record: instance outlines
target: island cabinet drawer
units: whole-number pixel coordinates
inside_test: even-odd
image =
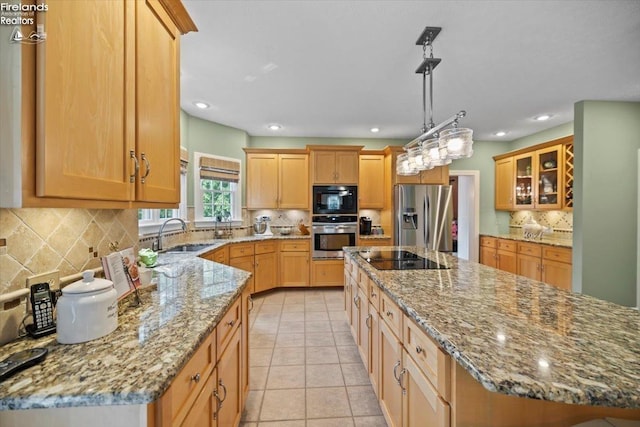
[[[445,400],[450,401],[451,395],[450,376],[451,358],[429,337],[418,326],[413,320],[405,315],[404,324],[404,331],[403,342],[406,350],[424,375],[429,380],[440,396],[442,396]]]
[[[363,291],[366,295],[368,292],[369,284],[370,280],[369,276],[361,269],[358,269],[358,273],[357,277],[358,285]]]
[[[383,293],[382,292],[380,302],[380,315],[388,326],[394,333],[398,337],[402,337],[402,321],[403,317],[402,313],[396,303],[391,300],[390,297]]]
[[[498,239],[497,244],[497,248],[501,250],[512,252],[516,253],[516,242],[512,240],[502,239]]]
[[[517,247],[517,254],[527,255],[540,258],[542,253],[542,249],[539,244],[518,242]]]
[[[170,387],[161,398],[160,403],[160,407],[163,419],[171,419],[171,425],[177,426],[182,424],[194,403],[200,392],[204,388],[215,365],[216,357],[216,349],[215,330],[200,346],[187,363],[178,374],[172,382]]]
[[[254,243],[248,243],[246,244],[234,244],[230,247],[229,252],[229,258],[235,258],[245,256],[254,255]]]
[[[216,341],[218,354],[222,354],[222,353],[231,339],[235,331],[241,322],[241,298],[238,298],[232,305],[217,325],[216,328]]]
[[[492,248],[496,248],[497,246],[497,239],[493,237],[484,236],[480,236],[480,246],[485,247]]]
[[[550,246],[543,246],[542,253],[543,251],[543,258],[547,260],[551,260],[566,263],[572,263],[572,250],[567,248],[563,248]]]
[[[258,254],[271,253],[276,252],[276,241],[267,241],[269,242],[265,242],[255,243],[255,252],[254,252],[257,256]]]
[[[307,252],[310,250],[309,241],[282,241],[280,244],[280,250],[283,252]]]

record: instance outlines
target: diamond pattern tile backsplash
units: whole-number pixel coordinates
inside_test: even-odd
[[[551,227],[554,234],[559,235],[558,237],[571,238],[573,230],[573,216],[572,212],[566,211],[522,211],[510,212],[510,228],[520,228],[531,219],[534,219],[537,223],[547,227]]]
[[[0,209],[0,294],[24,288],[27,276],[59,269],[61,278],[84,270],[100,267],[100,257],[110,253],[109,243],[115,242],[122,248],[138,245],[138,222],[136,209],[119,210],[87,209],[33,208],[35,209]]]

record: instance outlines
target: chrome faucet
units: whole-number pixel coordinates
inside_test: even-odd
[[[164,222],[161,226],[157,235],[156,250],[159,251],[163,249],[162,244],[162,234],[165,227],[168,222],[173,221],[178,221],[182,223],[182,230],[186,232],[187,230],[187,226],[185,222],[180,218],[175,217],[177,218],[170,218],[165,221]]]

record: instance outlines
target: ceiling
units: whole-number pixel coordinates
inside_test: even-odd
[[[640,0],[559,1],[326,1],[220,1],[182,0],[200,31],[181,37],[181,106],[188,114],[246,131],[253,136],[284,136],[412,139],[419,134],[423,121],[421,74],[414,74],[423,57],[422,47],[415,44],[425,26],[443,27],[434,44],[434,56],[443,60],[433,72],[433,103],[435,124],[462,110],[468,111],[460,126],[474,129],[474,140],[513,140],[573,120],[573,104],[582,100],[640,101]],[[544,113],[553,115],[549,121],[537,122],[533,117]],[[266,127],[273,122],[284,127],[275,133]],[[210,104],[204,111],[194,106],[196,100]],[[509,133],[502,137],[494,135],[500,129]],[[370,133],[372,127],[380,127],[380,133]]]

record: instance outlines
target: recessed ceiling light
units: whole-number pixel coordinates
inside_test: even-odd
[[[534,116],[534,120],[539,121],[545,121],[551,118],[552,116],[549,114],[542,114],[535,117]]]
[[[374,127],[369,130],[373,133],[376,133],[380,131],[381,130],[377,127]]]
[[[268,129],[272,130],[273,131],[277,131],[282,129],[282,126],[276,123],[273,123],[268,125]]]
[[[204,102],[198,101],[199,102],[194,102],[194,105],[199,108],[202,109],[206,109],[210,107],[210,105],[209,104]]]
[[[497,133],[496,131],[494,135],[497,136],[501,137],[506,135],[508,133],[505,131],[498,131]]]

